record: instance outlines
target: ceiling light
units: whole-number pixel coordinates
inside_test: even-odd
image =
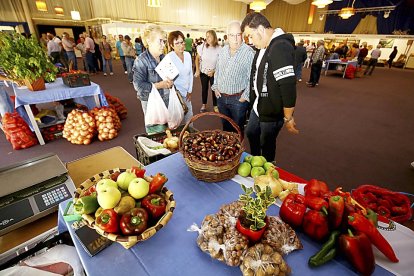
[[[352,7],[345,7],[347,8],[342,8],[338,14],[342,19],[347,19],[354,15],[355,13],[355,9]]]
[[[332,1],[334,0],[314,0],[313,2],[312,0],[312,5],[318,6],[316,7],[318,8],[323,8],[328,5],[334,2]]]
[[[261,12],[260,11],[265,9],[266,7],[266,2],[263,0],[256,0],[251,3],[250,4],[250,9],[251,9],[257,12]]]
[[[63,7],[59,6],[55,6],[54,8],[55,12],[56,15],[60,16],[64,16],[64,12]]]
[[[38,11],[43,11],[47,12],[48,11],[46,2],[44,1],[39,1],[41,0],[37,1],[36,2],[36,7]]]
[[[385,18],[389,18],[390,14],[391,11],[387,10],[389,11],[384,11],[384,13],[383,17]]]
[[[159,0],[148,0],[147,3],[147,5],[148,7],[157,8],[161,7],[161,1]]]
[[[71,18],[74,20],[81,20],[80,12],[75,10],[74,10],[72,11],[71,12]]]

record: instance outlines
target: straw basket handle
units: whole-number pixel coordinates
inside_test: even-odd
[[[185,132],[191,123],[195,122],[195,121],[204,116],[214,116],[219,117],[228,121],[236,130],[238,135],[239,135],[241,143],[243,140],[243,136],[239,127],[232,119],[225,115],[220,113],[214,112],[203,112],[205,113],[200,113],[192,117],[183,128],[180,134],[179,140],[180,144],[180,148],[181,147],[183,136]]]

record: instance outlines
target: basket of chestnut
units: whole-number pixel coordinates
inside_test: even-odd
[[[180,135],[180,151],[183,155],[185,161],[194,177],[205,182],[218,182],[233,178],[236,174],[240,158],[243,151],[242,141],[243,137],[237,124],[230,118],[222,114],[213,112],[207,112],[195,115],[184,127]],[[204,116],[215,116],[227,120],[237,132],[236,133],[219,130],[206,130],[193,133],[185,133],[190,124]]]

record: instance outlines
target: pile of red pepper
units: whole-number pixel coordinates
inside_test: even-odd
[[[312,178],[305,187],[305,195],[295,194],[289,194],[283,202],[279,214],[282,219],[293,227],[302,229],[305,234],[318,241],[326,241],[323,245],[320,251],[309,259],[309,266],[314,267],[319,266],[327,262],[332,259],[340,252],[345,256],[358,272],[364,275],[371,275],[375,268],[375,260],[371,244],[378,248],[391,262],[399,262],[391,246],[376,228],[377,224],[377,214],[370,209],[366,209],[351,197],[350,193],[344,192],[339,187],[334,191],[330,191],[327,184]]]
[[[401,223],[408,221],[412,217],[412,212],[409,198],[401,193],[395,192],[373,185],[361,185],[356,189],[352,191],[352,197],[362,205],[366,208],[368,208],[378,213],[378,215],[391,220]]]

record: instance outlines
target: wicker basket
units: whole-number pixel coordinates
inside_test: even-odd
[[[106,232],[99,228],[95,223],[95,217],[90,215],[82,215],[83,220],[89,227],[94,229],[101,235],[113,241],[120,243],[124,248],[128,249],[133,246],[137,243],[148,239],[157,233],[161,229],[166,225],[171,218],[176,205],[172,192],[165,187],[163,187],[161,193],[166,201],[166,212],[159,220],[155,225],[147,229],[141,234],[137,236],[124,236]],[[122,169],[116,168],[116,169],[105,171],[90,178],[83,182],[80,187],[76,189],[74,202],[90,187],[95,184],[100,180],[104,178],[108,178],[111,174],[117,171],[122,172],[128,171],[126,169]]]
[[[192,117],[190,121],[186,124],[180,134],[180,151],[183,155],[185,161],[194,177],[205,182],[218,182],[233,178],[237,171],[241,155],[244,150],[242,144],[243,136],[237,124],[230,118],[220,113],[212,112],[207,112],[203,113],[200,113]],[[222,118],[228,121],[237,131],[237,140],[240,144],[239,152],[229,159],[228,160],[212,162],[190,158],[190,154],[184,151],[184,145],[185,139],[189,139],[193,137],[194,133],[184,137],[184,134],[189,125],[203,116],[214,116]],[[208,130],[197,132],[206,135],[210,135],[216,133],[228,134],[233,136],[236,134],[229,132],[215,129],[217,130]]]

